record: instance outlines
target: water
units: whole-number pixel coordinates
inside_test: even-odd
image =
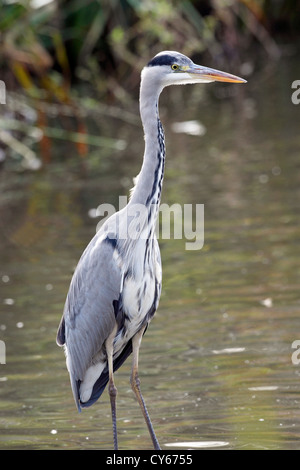
[[[204,448],[235,449],[300,449],[300,365],[292,364],[292,342],[300,338],[299,323],[299,234],[300,159],[299,118],[300,108],[291,103],[291,82],[300,77],[300,70],[296,60],[284,60],[268,69],[257,72],[246,86],[221,86],[174,88],[166,90],[161,100],[161,117],[164,123],[167,141],[167,158],[163,203],[205,204],[205,241],[203,250],[185,251],[185,240],[160,240],[163,268],[163,292],[159,309],[143,340],[140,357],[140,375],[143,393],[161,445],[164,449]],[[96,405],[78,414],[73,403],[63,352],[55,343],[56,332],[73,269],[83,249],[94,233],[98,219],[89,217],[89,211],[104,202],[118,205],[118,195],[126,195],[140,167],[143,142],[140,127],[117,119],[104,117],[96,123],[104,136],[123,138],[128,144],[124,151],[91,147],[88,158],[78,157],[74,143],[53,142],[54,150],[64,156],[64,164],[53,156],[52,162],[39,172],[1,171],[0,318],[0,338],[6,345],[6,364],[0,364],[0,449],[108,449],[113,448],[109,399],[106,391]],[[119,444],[121,449],[148,449],[151,444],[142,416],[129,386],[130,360],[117,372]],[[196,135],[173,132],[173,123],[182,121],[198,121],[190,127]]]

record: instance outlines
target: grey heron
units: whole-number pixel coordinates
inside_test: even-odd
[[[67,369],[69,373],[72,391],[78,410],[90,406],[97,401],[108,383],[112,417],[114,449],[118,449],[116,417],[116,399],[117,391],[114,381],[114,373],[132,352],[132,368],[130,382],[143,414],[155,449],[160,449],[140,388],[140,382],[138,376],[138,358],[142,337],[158,306],[161,292],[162,272],[159,246],[155,233],[155,228],[161,196],[165,161],[165,145],[163,128],[159,118],[158,101],[163,88],[170,85],[204,83],[216,81],[236,83],[244,83],[243,79],[233,75],[196,64],[183,54],[173,51],[163,51],[155,56],[142,70],[140,90],[140,113],[145,137],[145,150],[141,170],[127,206],[110,217],[91,240],[83,253],[73,274],[57,336],[57,343],[65,348]]]

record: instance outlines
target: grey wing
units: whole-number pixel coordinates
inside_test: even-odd
[[[66,347],[67,365],[70,376],[73,393],[76,403],[78,399],[77,382],[83,380],[87,368],[96,360],[102,349],[105,341],[115,325],[115,315],[114,302],[119,300],[121,277],[120,269],[114,258],[114,245],[111,240],[96,235],[92,240],[81,257],[73,276],[65,304],[63,316],[57,333],[57,343]]]

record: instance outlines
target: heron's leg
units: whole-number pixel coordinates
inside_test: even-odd
[[[116,324],[113,330],[107,339],[105,344],[106,348],[108,364],[109,377],[108,390],[110,398],[111,406],[112,422],[113,430],[114,450],[118,450],[117,430],[116,417],[116,403],[117,389],[114,383],[113,368],[113,343],[117,330],[117,326]]]
[[[133,357],[131,377],[130,381],[133,390],[136,396],[139,403],[150,434],[153,444],[155,450],[161,450],[153,428],[143,397],[141,393],[140,386],[140,381],[138,375],[138,363],[139,349],[143,333],[145,328],[142,328],[132,339]]]

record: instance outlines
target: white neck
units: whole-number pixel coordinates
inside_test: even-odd
[[[130,202],[147,205],[152,194],[152,204],[159,204],[160,200],[160,191],[158,186],[162,184],[164,168],[164,158],[165,154],[163,140],[163,131],[159,120],[158,105],[158,101],[162,88],[158,82],[153,72],[148,69],[144,69],[142,73],[140,92],[140,112],[144,131],[145,141],[145,149],[142,167],[139,175],[138,180],[133,192]]]

